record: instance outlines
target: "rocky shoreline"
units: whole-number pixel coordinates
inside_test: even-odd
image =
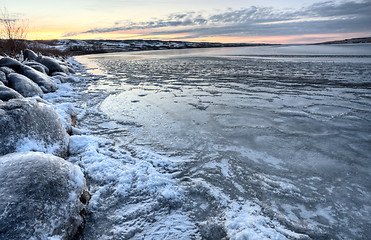
[[[59,83],[71,82],[75,80],[73,67],[66,61],[49,57],[41,56],[30,50],[25,50],[18,60],[8,57],[0,57],[0,192],[1,190],[0,203],[0,239],[72,239],[77,237],[84,227],[84,213],[90,197],[88,192],[84,175],[79,167],[65,160],[69,154],[70,135],[72,135],[77,115],[72,111],[67,111],[63,117],[43,98],[44,94],[57,91]]]

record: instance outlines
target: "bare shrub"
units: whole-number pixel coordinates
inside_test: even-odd
[[[6,8],[0,8],[0,27],[2,51],[7,54],[13,55],[18,53],[22,50],[26,48],[25,39],[27,35],[28,25],[25,20],[20,18],[14,17],[8,12]]]

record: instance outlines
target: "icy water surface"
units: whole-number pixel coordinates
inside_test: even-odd
[[[85,239],[311,239],[368,239],[371,232],[371,44],[355,45],[254,47],[248,48],[174,50],[120,53],[83,56],[75,58],[89,70],[83,74],[91,80],[80,86],[80,106],[88,110],[78,124],[100,139],[90,144],[96,147],[74,159],[88,174],[93,196],[88,214]],[[82,137],[77,142],[88,141]]]

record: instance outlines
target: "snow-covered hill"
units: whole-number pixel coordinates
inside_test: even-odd
[[[41,46],[47,48],[54,48],[62,51],[80,53],[96,53],[111,52],[128,51],[151,50],[172,49],[195,48],[225,47],[229,47],[250,46],[263,45],[261,44],[233,43],[226,43],[194,42],[172,41],[148,40],[76,40],[64,39],[62,40],[58,40],[36,41]],[[29,44],[34,44],[35,42]]]

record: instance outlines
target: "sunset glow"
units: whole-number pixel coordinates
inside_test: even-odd
[[[16,1],[2,1],[0,7],[5,7],[18,19],[26,19],[29,26],[27,39],[113,39],[117,40],[136,39],[147,39],[193,41],[265,43],[308,43],[356,37],[363,37],[371,35],[370,15],[371,9],[371,1],[353,1],[355,0],[325,2],[316,0],[306,1],[280,1],[280,4],[267,1],[249,1],[235,0],[227,2],[195,1],[190,1],[189,4],[166,1],[158,3],[150,0],[144,0],[132,2],[122,1],[88,1],[84,0],[76,1],[67,0],[59,6],[40,0],[31,1],[20,0]]]

